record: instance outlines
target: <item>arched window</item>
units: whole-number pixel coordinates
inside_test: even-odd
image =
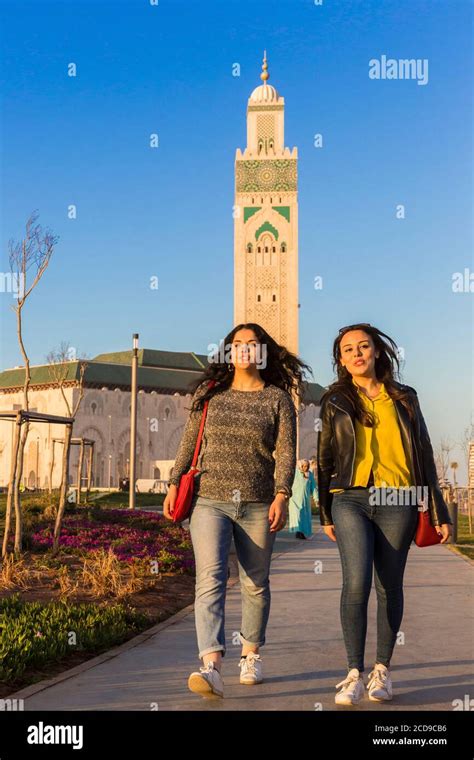
[[[94,394],[88,394],[85,399],[85,406],[84,413],[93,416],[103,416],[103,407],[104,403],[103,398],[98,392],[94,392]]]
[[[272,301],[275,302],[276,302],[276,296],[274,293],[272,296]]]
[[[285,244],[284,241],[281,245],[281,249],[280,247],[281,252],[286,252],[287,250],[286,242]]]
[[[253,249],[251,243],[248,243],[246,249],[248,253],[251,253]]]
[[[256,266],[274,266],[277,264],[275,238],[271,233],[266,232],[261,236],[257,250],[255,261]]]

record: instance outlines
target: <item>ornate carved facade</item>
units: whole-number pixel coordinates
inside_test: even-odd
[[[298,216],[297,193],[297,149],[284,148],[284,98],[279,96],[275,88],[267,83],[269,75],[265,56],[261,76],[263,83],[252,92],[247,106],[247,146],[243,153],[237,148],[235,163],[234,252],[234,324],[245,322],[256,322],[262,325],[277,342],[298,354]]]

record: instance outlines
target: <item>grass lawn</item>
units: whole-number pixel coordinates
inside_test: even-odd
[[[474,534],[469,534],[469,525],[468,516],[464,514],[458,514],[458,535],[457,544],[453,545],[453,550],[462,554],[472,560],[474,560]],[[474,515],[473,517],[473,528],[474,526]]]
[[[112,506],[116,508],[124,507],[128,507],[129,501],[129,492],[113,492],[109,493],[99,492],[91,492],[90,497],[90,501],[98,502],[102,506]],[[154,494],[144,493],[137,493],[135,499],[137,507],[162,506],[165,498],[165,494],[161,493]]]
[[[128,507],[129,500],[129,496],[128,492],[101,492],[92,490],[89,495],[89,503],[100,502],[101,506]],[[21,496],[22,503],[26,509],[33,507],[38,509],[43,508],[50,502],[51,498],[48,493],[42,492],[24,492]],[[162,505],[166,494],[136,493],[136,505],[139,507]],[[7,497],[7,493],[0,493],[0,513],[5,512]],[[56,489],[52,495],[53,502],[57,503],[59,494]],[[85,494],[83,493],[81,498],[85,499]]]

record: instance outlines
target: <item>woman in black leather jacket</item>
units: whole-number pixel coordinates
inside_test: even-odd
[[[335,687],[340,689],[335,698],[337,704],[357,704],[365,693],[363,677],[368,602],[374,569],[378,607],[377,618],[377,659],[368,679],[368,697],[374,701],[392,700],[392,684],[389,666],[403,614],[403,578],[408,552],[416,530],[419,502],[426,501],[431,519],[444,544],[451,532],[451,521],[439,486],[431,443],[415,389],[395,380],[394,375],[398,368],[397,346],[393,340],[367,322],[341,328],[333,346],[333,359],[337,378],[321,399],[321,431],[318,438],[318,481],[321,523],[327,536],[337,543],[342,563],[343,581],[340,610],[348,663],[348,676]]]

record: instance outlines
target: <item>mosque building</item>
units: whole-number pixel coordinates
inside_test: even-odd
[[[257,322],[278,342],[298,354],[298,231],[297,148],[289,149],[284,143],[284,99],[269,81],[268,62],[264,54],[260,85],[252,91],[247,103],[247,144],[243,152],[237,148],[235,160],[234,249],[234,323]],[[170,475],[189,411],[191,396],[189,386],[205,369],[209,357],[198,353],[148,349],[140,349],[138,358],[137,483],[153,480],[166,482]],[[116,488],[129,471],[131,382],[131,350],[100,354],[87,362],[83,381],[84,395],[74,422],[73,437],[93,440],[92,483],[94,488]],[[26,446],[23,479],[26,486],[36,488],[58,487],[60,482],[60,454],[53,457],[54,443],[64,435],[63,427],[54,423],[40,424],[32,421]],[[30,409],[54,415],[66,415],[62,392],[48,365],[31,366]],[[316,456],[319,401],[324,390],[318,383],[308,383],[303,401],[298,411],[298,458]],[[24,369],[17,367],[0,372],[0,410],[5,411],[22,408]],[[0,420],[0,488],[8,486],[14,426],[10,421]],[[67,363],[64,389],[72,409],[79,393],[80,361],[71,361]],[[75,445],[71,450],[70,483],[77,482],[79,449]]]

